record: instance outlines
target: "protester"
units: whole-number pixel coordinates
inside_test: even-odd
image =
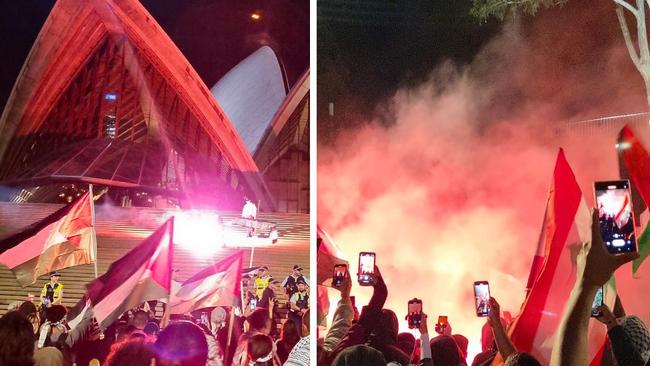
[[[300,335],[296,327],[294,322],[290,321],[285,321],[282,327],[280,338],[276,343],[278,357],[283,364],[287,359],[289,354],[294,347],[300,339]]]
[[[609,339],[610,339],[612,351],[618,365],[635,366],[639,366],[650,365],[650,332],[643,322],[637,316],[624,316],[618,319],[615,316],[605,304],[600,309],[601,314],[597,319],[607,326]]]
[[[310,366],[310,342],[309,338],[310,330],[310,313],[308,309],[303,316],[302,322],[302,334],[303,336],[300,340],[294,347],[283,366]]]
[[[16,311],[12,311],[7,313],[0,318],[0,365],[5,366],[34,366],[34,347],[35,337],[32,325],[22,314]]]
[[[597,289],[605,284],[611,277],[617,268],[639,256],[636,252],[632,253],[616,254],[609,253],[601,237],[597,210],[592,210],[591,241],[586,242],[582,247],[577,260],[578,265],[576,282],[561,321],[551,356],[551,365],[556,366],[582,366],[588,363],[587,349],[588,327],[592,305]]]
[[[276,349],[272,339],[268,335],[258,334],[250,337],[247,347],[247,355],[248,359],[247,364],[249,366],[279,366],[282,364],[278,358],[276,353]]]
[[[35,366],[63,366],[65,362],[63,354],[61,351],[54,347],[46,347],[37,350],[34,352],[34,356]]]
[[[249,330],[241,335],[238,342],[237,348],[235,351],[232,363],[233,366],[246,366],[248,340],[253,336],[257,334],[269,335],[271,328],[271,321],[267,309],[256,309],[252,314],[247,317],[247,321],[249,326]]]
[[[37,334],[39,330],[41,321],[39,312],[36,307],[34,303],[29,301],[24,301],[26,302],[21,303],[17,310],[29,320],[32,325],[34,330],[34,334]]]
[[[154,345],[154,349],[156,360],[156,366],[205,366],[208,358],[208,347],[204,333],[197,325],[185,320],[173,322],[164,328],[159,335]]]
[[[143,339],[131,339],[116,343],[111,347],[111,350],[105,362],[105,366],[148,366],[155,357],[151,342]]]

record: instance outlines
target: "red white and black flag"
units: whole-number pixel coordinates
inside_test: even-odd
[[[79,265],[93,263],[95,260],[96,236],[93,224],[93,201],[88,192],[68,205],[23,230],[0,241],[0,262],[12,270],[18,281],[23,287],[35,283],[38,277],[53,271]]]
[[[170,314],[181,314],[208,307],[223,306],[232,306],[240,296],[240,285],[242,269],[243,251],[239,252],[226,258],[225,259],[206,268],[185,281],[180,286],[172,295],[169,307]]]
[[[101,328],[104,329],[118,319],[120,315],[146,301],[166,299],[170,296],[172,277],[173,236],[173,217],[168,220],[151,235],[121,258],[113,263],[109,268],[107,272],[87,285],[87,289],[83,301],[88,303]],[[79,303],[79,307],[83,308],[84,304]],[[73,320],[74,315],[68,317]]]

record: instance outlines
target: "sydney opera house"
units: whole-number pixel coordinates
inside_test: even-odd
[[[178,249],[176,269],[180,278],[191,276],[198,265],[229,255],[236,248],[257,248],[246,252],[245,262],[254,266],[266,264],[277,277],[289,274],[294,263],[309,269],[309,67],[289,86],[282,61],[272,47],[263,45],[236,65],[211,87],[205,84],[188,60],[143,5],[136,0],[58,0],[44,23],[20,71],[0,118],[0,211],[0,238],[46,216],[92,186],[95,195],[99,272],[158,226],[172,212],[194,217],[200,212],[215,218],[215,224],[230,232],[228,243],[206,243],[216,248],[209,256],[198,256],[192,246]],[[229,222],[238,216],[246,197],[259,205],[259,219],[276,224],[280,240],[271,246],[260,238],[248,238]],[[74,304],[83,293],[83,285],[92,278],[92,265],[64,269],[62,281],[68,283],[65,304]],[[8,269],[0,265],[0,309],[5,310],[7,303],[37,291],[42,285],[20,290]]]

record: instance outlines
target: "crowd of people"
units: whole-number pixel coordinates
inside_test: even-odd
[[[244,305],[224,308],[218,307],[197,310],[191,313],[167,317],[160,313],[156,316],[157,301],[146,302],[122,315],[119,320],[102,330],[89,312],[78,324],[69,324],[67,317],[68,309],[61,304],[63,295],[59,272],[52,273],[49,281],[43,288],[40,304],[31,299],[14,305],[0,320],[0,366],[106,365],[111,366],[171,365],[182,366],[304,366],[309,365],[309,321],[308,280],[301,272],[301,266],[295,265],[291,274],[281,283],[270,276],[267,266],[260,267],[256,274],[242,281]],[[283,287],[288,299],[286,307],[296,313],[289,318],[278,310],[280,303],[276,297],[276,292],[281,292]]]
[[[348,275],[339,288],[341,295],[330,327],[325,335],[318,339],[318,366],[377,366],[386,365],[481,366],[492,365],[495,358],[500,357],[506,366],[519,365],[540,365],[539,361],[531,354],[518,350],[509,337],[507,330],[514,322],[502,316],[499,304],[495,298],[489,298],[489,314],[482,330],[482,351],[471,360],[467,359],[468,339],[461,334],[452,334],[451,326],[435,326],[436,336],[429,335],[429,321],[426,314],[422,313],[418,329],[419,340],[410,333],[399,333],[397,316],[394,311],[384,307],[389,291],[378,267],[374,267],[377,280],[373,287],[373,295],[368,303],[359,314],[351,302],[352,281]],[[637,257],[638,253],[610,254],[601,238],[597,210],[592,217],[592,241],[584,244],[579,262],[575,286],[561,320],[551,355],[545,355],[553,366],[586,366],[588,362],[588,325],[592,310],[591,306],[597,290],[609,280],[617,268]],[[601,365],[641,366],[650,365],[650,333],[644,323],[636,316],[626,316],[623,310],[621,299],[617,298],[613,312],[605,305],[601,306],[601,315],[597,318],[607,329],[608,345]]]

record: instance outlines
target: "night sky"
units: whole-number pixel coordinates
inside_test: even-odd
[[[285,68],[290,86],[309,66],[309,2],[300,0],[280,0],[266,1],[262,0],[238,1],[191,0],[142,0],[143,4],[170,37],[193,66],[209,88],[237,63],[263,45],[271,45],[278,54]],[[55,1],[51,0],[23,0],[6,2],[0,15],[0,54],[4,60],[0,64],[0,106],[3,108],[28,53]],[[258,10],[262,15],[261,21],[253,22],[249,15]]]

